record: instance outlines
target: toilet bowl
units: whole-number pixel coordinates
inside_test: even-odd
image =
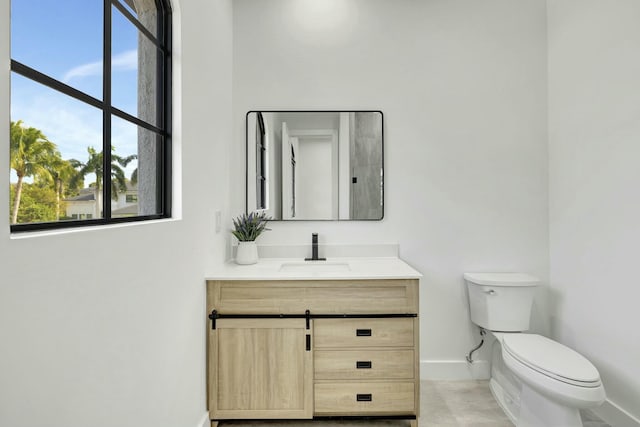
[[[539,282],[535,277],[523,274],[507,273],[465,273],[469,294],[471,318],[474,323],[490,332],[502,348],[492,359],[492,375],[490,387],[499,404],[518,427],[576,427],[583,426],[579,410],[600,405],[605,399],[605,391],[596,368],[582,355],[563,345],[541,335],[522,333],[528,329],[534,293],[532,288]]]
[[[502,341],[502,357],[507,368],[522,381],[518,426],[552,426],[567,427],[582,426],[579,409],[594,407],[603,403],[605,399],[605,392],[597,370],[586,358],[569,348],[545,337],[533,334],[504,334]]]

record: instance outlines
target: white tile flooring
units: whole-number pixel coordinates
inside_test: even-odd
[[[419,427],[513,427],[513,425],[499,407],[495,401],[489,389],[487,381],[421,381],[421,415],[419,419]],[[251,422],[229,421],[220,423],[220,427],[371,427],[407,427],[410,422],[401,420],[364,420],[360,421],[271,421]],[[584,427],[610,427],[591,412],[584,412],[583,417]]]

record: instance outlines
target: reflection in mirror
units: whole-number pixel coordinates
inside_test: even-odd
[[[246,159],[247,177],[246,208],[248,212],[259,210],[264,211],[275,220],[380,220],[383,216],[383,129],[382,111],[251,111],[247,115],[246,130],[247,155]]]

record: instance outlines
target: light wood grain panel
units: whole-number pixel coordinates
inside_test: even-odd
[[[367,415],[410,415],[415,414],[414,397],[414,382],[391,382],[387,383],[375,382],[362,382],[358,383],[348,382],[336,382],[334,383],[316,383],[314,389],[315,415],[352,415],[356,414]],[[371,395],[371,401],[358,401],[357,395]]]
[[[308,309],[314,313],[330,314],[399,313],[418,313],[417,300],[415,296],[417,292],[418,280],[400,279],[398,280],[374,280],[282,281],[208,281],[210,310],[214,308],[221,313],[248,314],[290,314],[303,313]]]
[[[217,334],[211,328],[211,322],[207,321],[207,361],[206,365],[207,385],[207,408],[209,412],[209,418],[213,420],[216,406],[218,368],[217,359],[218,351]]]
[[[357,379],[414,379],[414,350],[375,350],[367,349],[365,350],[317,350],[314,354],[314,367],[315,379],[320,380]]]
[[[214,419],[237,418],[312,418],[312,351],[306,351],[306,334],[312,334],[312,330],[305,330],[305,319],[218,319],[216,330],[212,332],[217,338],[217,349],[216,366],[217,376],[214,389],[215,395],[211,415]]]
[[[415,366],[414,370],[415,378],[415,401],[416,415],[419,416],[420,414],[420,389],[421,381],[420,372],[420,359],[419,354],[420,344],[419,339],[420,333],[419,331],[420,319],[416,317],[414,320],[414,354]],[[417,427],[417,420],[415,426]]]
[[[315,319],[315,348],[386,347],[414,347],[414,318],[346,318],[344,319]],[[370,330],[372,336],[358,336],[358,330],[366,331]]]

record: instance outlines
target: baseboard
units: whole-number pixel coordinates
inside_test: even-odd
[[[420,364],[421,374],[420,376],[422,380],[453,380],[457,381],[464,380],[488,380],[490,377],[490,362],[483,360],[474,361],[471,365],[465,360],[422,360]]]
[[[612,426],[619,427],[640,427],[640,420],[629,413],[625,410],[609,400],[606,400],[601,406],[591,410],[606,422]]]
[[[200,422],[198,423],[196,427],[210,427],[211,425],[210,418],[209,420],[209,415],[208,410],[202,417]]]

